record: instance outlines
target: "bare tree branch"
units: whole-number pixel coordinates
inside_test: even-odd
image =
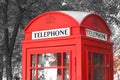
[[[29,4],[26,8],[27,9],[37,2],[39,1],[37,0],[35,0]]]

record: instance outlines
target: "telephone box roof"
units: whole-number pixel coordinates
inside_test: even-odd
[[[47,12],[40,15],[39,15],[30,22],[24,30],[24,32],[30,32],[40,30],[46,30],[50,29],[59,28],[70,26],[87,26],[89,28],[90,26],[90,29],[92,25],[94,30],[95,29],[97,29],[93,27],[96,25],[99,25],[100,26],[98,30],[99,31],[100,31],[111,34],[111,31],[109,29],[107,24],[102,17],[97,14],[91,12],[87,12],[71,11],[50,11],[52,12]]]
[[[58,11],[64,13],[72,17],[80,24],[85,17],[90,14],[92,13],[90,12],[84,12],[72,11]]]

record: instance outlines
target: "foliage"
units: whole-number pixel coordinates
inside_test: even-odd
[[[120,4],[120,0],[8,0],[10,2],[8,3],[5,2],[6,0],[0,0],[0,27],[1,29],[6,28],[8,28],[9,32],[9,45],[11,42],[10,43],[13,34],[15,34],[14,31],[15,26],[16,28],[16,23],[18,26],[17,37],[15,37],[16,40],[13,46],[14,46],[14,50],[12,54],[12,69],[14,74],[13,75],[20,73],[20,72],[21,71],[15,72],[16,70],[16,66],[20,71],[21,58],[21,40],[24,39],[23,32],[22,32],[25,27],[31,19],[32,19],[36,16],[42,13],[47,11],[60,10],[70,10],[81,11],[85,11],[89,12],[92,11],[98,13],[102,16],[103,16],[106,21],[110,27],[108,28],[110,28],[112,32],[111,41],[115,42],[114,43],[114,53],[120,46],[120,42],[119,44],[120,38]],[[4,3],[7,4],[8,10],[7,8],[7,12],[2,13],[4,8],[6,7],[2,7]],[[2,18],[4,17],[4,13],[5,13],[7,17],[6,19]],[[1,25],[5,21],[7,21],[7,24]],[[22,19],[18,20],[18,18],[19,17]]]

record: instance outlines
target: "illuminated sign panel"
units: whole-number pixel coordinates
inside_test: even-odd
[[[86,29],[86,36],[93,38],[99,39],[102,40],[107,41],[107,34],[100,32],[89,29]]]
[[[50,38],[61,37],[70,36],[70,28],[58,28],[60,29],[56,29],[48,30],[38,31],[32,32],[32,39],[34,40],[35,39],[39,39]]]

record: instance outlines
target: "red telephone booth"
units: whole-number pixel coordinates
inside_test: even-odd
[[[110,37],[111,33],[105,21],[99,15],[92,13],[83,12],[71,11],[53,11],[51,12],[47,12],[40,15],[33,19],[27,26],[24,30],[25,35],[25,39],[22,42],[22,80],[113,80],[113,61],[112,44],[110,41]]]

